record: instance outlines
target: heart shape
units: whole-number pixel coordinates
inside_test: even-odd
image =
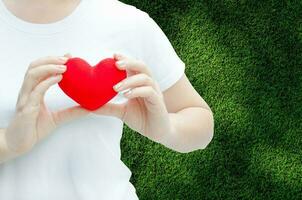
[[[118,69],[115,64],[116,60],[112,58],[107,58],[102,60],[96,65],[92,67],[89,63],[82,59],[77,57],[69,58],[65,64],[67,67],[66,71],[63,74],[63,78],[58,84],[65,94],[83,107],[89,110],[96,110],[116,96],[117,92],[113,88],[113,86],[128,76],[127,75],[126,71]]]

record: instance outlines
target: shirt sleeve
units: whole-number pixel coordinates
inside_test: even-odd
[[[185,64],[180,58],[177,54],[175,50],[169,40],[165,34],[159,26],[146,12],[142,12],[143,14],[138,18],[139,23],[137,29],[138,34],[139,32],[138,38],[140,41],[140,46],[139,59],[143,61],[147,65],[151,71],[153,77],[158,83],[160,87],[161,91],[163,91],[167,89],[177,82],[182,76],[185,72]]]

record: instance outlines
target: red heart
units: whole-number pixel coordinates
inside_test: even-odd
[[[119,70],[115,65],[116,60],[112,58],[107,58],[102,60],[96,65],[92,67],[84,60],[80,58],[75,57],[70,59],[66,62],[67,70],[63,74],[63,78],[58,84],[65,94],[83,107],[89,110],[95,110],[105,104],[118,94],[113,88],[114,85],[122,80],[128,76],[125,70]]]

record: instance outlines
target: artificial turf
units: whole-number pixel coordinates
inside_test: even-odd
[[[186,64],[185,72],[194,87],[210,106],[214,112],[215,124],[215,133],[211,144],[205,149],[184,154],[178,153],[150,140],[131,130],[125,125],[122,140],[122,159],[132,172],[131,182],[135,185],[139,199],[179,199],[183,200],[216,199],[302,199],[302,0],[296,0],[178,0],[123,0],[123,2],[133,5],[149,14],[160,26],[170,40],[179,56]]]

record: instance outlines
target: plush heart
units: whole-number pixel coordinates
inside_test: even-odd
[[[96,65],[92,67],[84,60],[77,57],[68,59],[66,63],[67,69],[63,74],[63,78],[58,84],[65,94],[83,107],[89,110],[95,110],[99,108],[105,104],[117,95],[117,91],[114,91],[113,86],[128,76],[127,75],[126,71],[118,69],[115,65],[116,60],[112,58],[107,58],[102,60]]]

